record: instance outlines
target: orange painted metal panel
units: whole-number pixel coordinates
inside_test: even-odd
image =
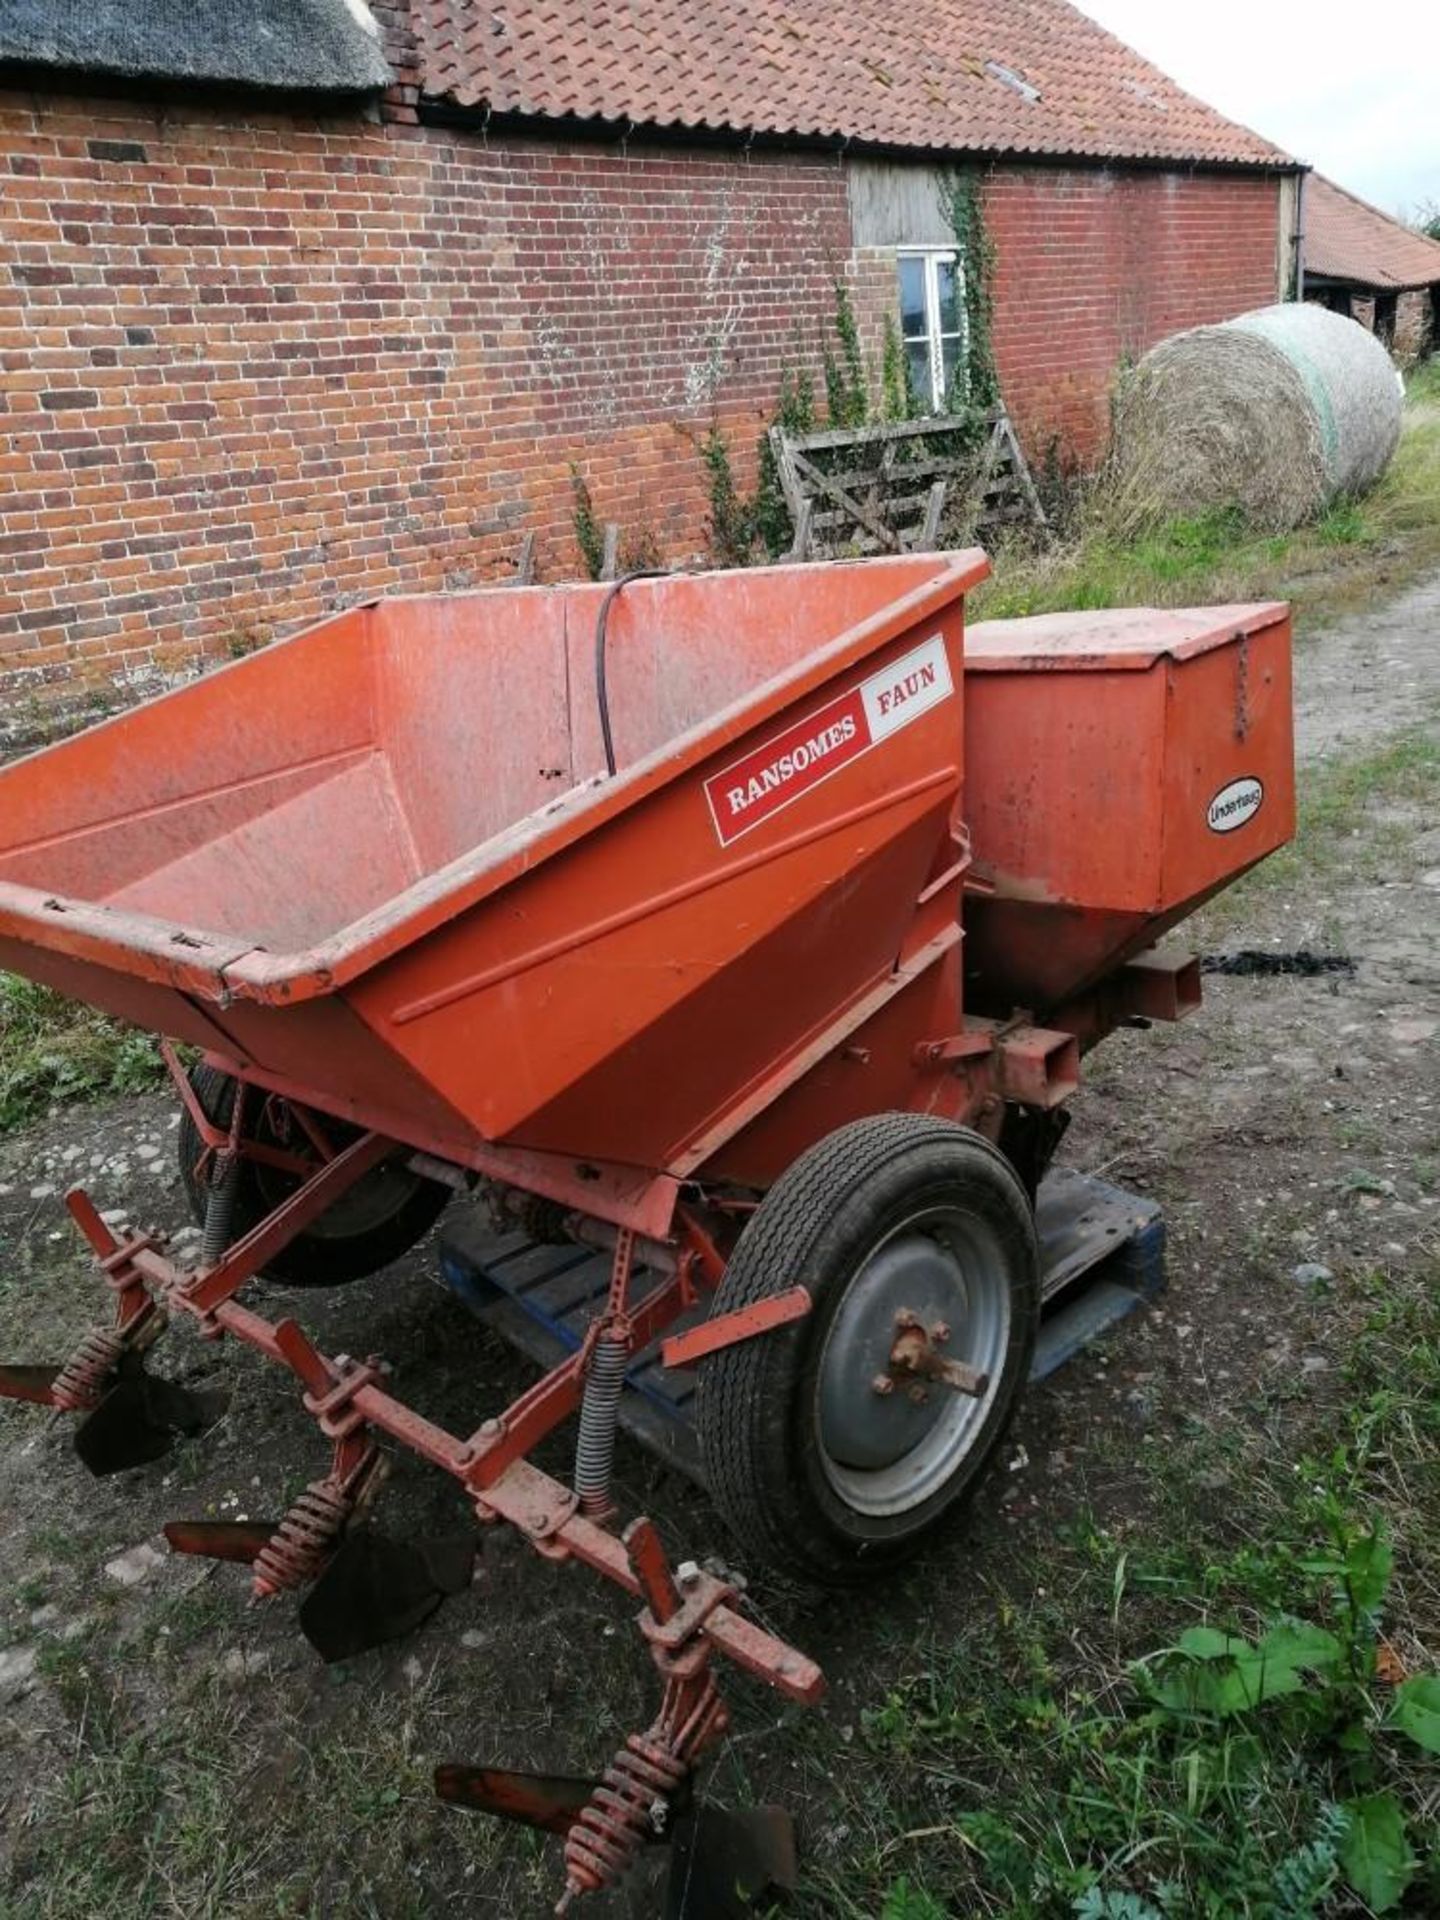
[[[967,635],[967,817],[975,854],[974,878],[994,891],[970,895],[965,908],[967,996],[979,1011],[1056,1007],[1150,944],[1210,894],[1292,837],[1295,825],[1289,610],[1272,604],[1178,612],[1131,610],[980,624]]]
[[[594,670],[599,587],[524,589],[395,601],[346,615],[0,773],[0,961],[207,1049],[265,1084],[477,1167],[497,1145],[545,1172],[587,1162],[653,1210],[659,1174],[768,1182],[813,1139],[853,1116],[896,1106],[960,1114],[967,1081],[919,1062],[917,1048],[961,1032],[960,903],[968,822],[982,882],[965,904],[965,991],[980,1012],[1052,1007],[1101,977],[1293,829],[1288,622],[1283,608],[1069,617],[963,632],[963,597],[986,563],[970,553],[633,582],[612,606],[607,657],[618,775],[603,775]]]
[[[22,969],[29,950],[65,955],[78,989],[192,1039],[200,1016],[213,1052],[338,1112],[379,1115],[425,1144],[474,1137],[658,1168],[893,969],[956,818],[960,787],[962,599],[986,563],[972,554],[635,583],[616,602],[608,645],[619,776],[599,779],[593,654],[596,589],[515,590],[393,603],[348,615],[0,774],[0,933]],[[79,799],[98,770],[111,785],[99,798]]]

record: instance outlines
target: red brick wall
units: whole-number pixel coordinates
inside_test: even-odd
[[[1110,388],[1118,365],[1182,328],[1216,322],[1278,299],[1279,183],[1272,177],[1029,169],[998,169],[988,182],[984,202],[986,225],[996,250],[994,339],[1002,390],[1034,458],[1042,457],[1053,439],[1082,461],[1096,458],[1106,442]]]
[[[0,752],[75,690],[112,700],[358,598],[500,578],[533,529],[542,579],[575,575],[570,463],[589,478],[598,514],[681,559],[704,545],[705,494],[696,441],[718,415],[744,472],[786,366],[808,358],[833,310],[832,274],[849,266],[875,354],[894,295],[893,260],[870,250],[852,259],[845,170],[835,159],[526,143],[345,117],[332,123],[0,94]],[[998,250],[996,339],[1003,385],[1034,452],[1059,433],[1087,455],[1097,451],[1115,363],[1168,331],[1274,297],[1276,185],[1239,179],[1004,169],[990,181],[987,215]]]
[[[569,467],[581,465],[602,518],[651,532],[672,557],[702,546],[705,499],[695,441],[718,411],[740,450],[751,446],[787,363],[833,307],[831,268],[849,246],[844,174],[832,160],[513,144],[411,127],[188,115],[5,96],[0,113],[0,746],[60,684],[138,690],[166,673],[377,592],[458,586],[503,573],[534,528],[542,578],[577,574]]]

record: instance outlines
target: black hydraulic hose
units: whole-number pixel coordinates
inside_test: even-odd
[[[595,671],[596,693],[603,746],[608,775],[614,778],[617,766],[609,708],[606,657],[608,620],[612,605],[622,588],[632,582],[643,579],[668,577],[668,568],[634,569],[618,577],[610,586],[602,601],[597,619],[595,638]]]

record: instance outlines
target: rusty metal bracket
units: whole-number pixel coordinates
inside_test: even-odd
[[[687,1331],[669,1337],[663,1342],[661,1352],[662,1364],[669,1369],[687,1367],[709,1354],[792,1323],[808,1315],[813,1305],[811,1295],[802,1285],[730,1313],[714,1317]]]
[[[735,1589],[699,1568],[685,1570],[679,1576],[678,1609],[666,1619],[658,1618],[649,1606],[637,1617],[639,1629],[657,1653],[678,1654],[699,1632],[709,1618],[719,1607],[729,1605],[737,1598]]]
[[[944,1322],[936,1322],[927,1326],[914,1311],[902,1308],[895,1316],[896,1336],[891,1348],[889,1372],[876,1378],[875,1391],[889,1392],[902,1374],[921,1382],[933,1382],[978,1399],[989,1389],[990,1376],[961,1361],[949,1358],[939,1351],[950,1337],[950,1329]],[[924,1387],[911,1387],[912,1395],[924,1399]]]

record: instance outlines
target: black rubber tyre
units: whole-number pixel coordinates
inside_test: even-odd
[[[914,1553],[974,1486],[1005,1433],[1028,1375],[1039,1316],[1039,1258],[1033,1215],[1021,1182],[999,1149],[968,1129],[934,1117],[902,1113],[867,1118],[841,1128],[808,1151],[776,1183],[742,1231],[713,1304],[717,1317],[803,1283],[815,1302],[807,1319],[720,1351],[700,1364],[698,1423],[707,1479],[714,1499],[749,1556],[784,1576],[809,1586],[855,1586]],[[906,1410],[907,1391],[867,1404],[851,1380],[902,1305],[924,1312],[926,1300],[890,1296],[927,1290],[889,1277],[904,1268],[956,1273],[963,1288],[971,1285],[957,1247],[969,1247],[986,1274],[964,1298],[986,1301],[990,1389],[965,1412]],[[933,1421],[933,1432],[872,1473],[832,1459],[825,1437],[838,1403],[842,1417],[868,1423]],[[965,1359],[966,1328],[957,1320],[953,1357]],[[869,1497],[874,1488],[893,1489],[890,1506]],[[925,1476],[907,1463],[927,1460]],[[858,1323],[865,1337],[843,1332]]]
[[[347,1284],[385,1267],[415,1245],[438,1219],[450,1197],[450,1189],[392,1161],[377,1168],[269,1262],[264,1276],[294,1286],[315,1288]],[[232,1242],[244,1235],[299,1186],[297,1177],[247,1161],[241,1167],[231,1230]],[[177,1143],[179,1169],[193,1216],[203,1226],[207,1199],[205,1185],[195,1174],[204,1146],[188,1109],[183,1109]],[[235,1080],[219,1070],[199,1062],[188,1075],[204,1112],[215,1126],[228,1126],[233,1107]],[[330,1119],[326,1127],[340,1146],[356,1137],[354,1128]]]

